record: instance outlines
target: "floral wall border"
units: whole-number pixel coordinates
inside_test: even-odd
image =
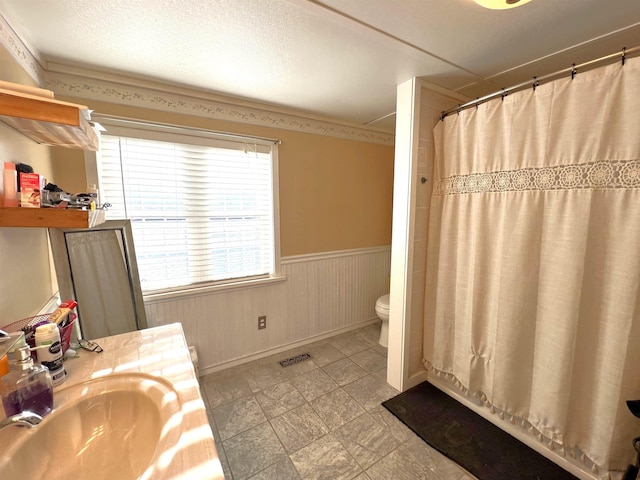
[[[42,85],[43,79],[43,71],[38,58],[25,44],[19,36],[18,36],[4,16],[0,12],[0,45],[4,46],[16,61],[37,84],[38,86]]]
[[[68,96],[164,111],[170,111],[198,116],[275,128],[343,138],[352,140],[389,145],[394,145],[394,135],[387,133],[309,118],[301,116],[270,111],[208,99],[201,96],[194,96],[167,91],[162,88],[130,85],[71,74],[51,72],[45,74],[46,87],[59,94],[63,94]]]
[[[306,117],[302,115],[282,113],[208,99],[196,93],[193,95],[172,93],[169,86],[160,86],[144,87],[96,79],[78,75],[57,73],[43,68],[38,53],[29,48],[16,33],[4,16],[0,12],[0,42],[39,86],[53,90],[55,94],[72,96],[127,105],[131,105],[158,110],[175,112],[230,121],[342,138],[370,143],[393,145],[395,137],[393,134],[326,121]]]

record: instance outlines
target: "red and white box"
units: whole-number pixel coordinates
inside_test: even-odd
[[[41,204],[41,195],[43,178],[42,175],[34,173],[26,173],[20,172],[20,206],[28,208],[40,208]]]

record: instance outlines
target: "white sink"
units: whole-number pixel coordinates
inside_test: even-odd
[[[171,384],[160,378],[140,373],[115,374],[56,390],[54,396],[54,410],[37,426],[31,429],[11,427],[0,430],[0,446],[2,453],[0,464],[1,480],[58,479],[122,480],[161,477],[166,460],[163,455],[171,455],[180,437],[180,425],[182,420],[181,405],[177,395]]]

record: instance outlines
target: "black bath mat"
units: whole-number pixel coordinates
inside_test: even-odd
[[[416,386],[382,404],[427,443],[463,467],[480,480],[578,480],[574,476],[532,449],[486,420],[429,383],[424,382]]]

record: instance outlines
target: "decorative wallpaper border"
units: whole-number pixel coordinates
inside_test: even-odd
[[[293,115],[274,112],[166,91],[151,87],[136,86],[68,74],[46,72],[46,88],[53,90],[57,94],[61,94],[95,100],[164,111],[169,111],[222,120],[343,138],[352,140],[389,145],[394,145],[394,135],[386,133]]]
[[[41,85],[43,81],[43,70],[38,60],[16,33],[0,12],[0,45],[3,45],[18,63],[37,84]]]
[[[19,64],[36,82],[40,86],[53,90],[55,94],[81,97],[89,99],[165,111],[181,113],[210,118],[334,137],[377,144],[393,145],[395,138],[393,134],[305,117],[303,115],[280,113],[263,109],[208,99],[197,95],[181,94],[169,91],[162,86],[144,87],[96,79],[74,74],[64,74],[46,70],[40,65],[37,52],[32,52],[19,37],[0,12],[0,43],[9,51]]]
[[[640,188],[640,159],[605,161],[547,167],[522,169],[452,176],[440,179],[435,182],[433,194],[439,196],[462,194],[487,193],[513,191],[537,191],[560,190]]]

